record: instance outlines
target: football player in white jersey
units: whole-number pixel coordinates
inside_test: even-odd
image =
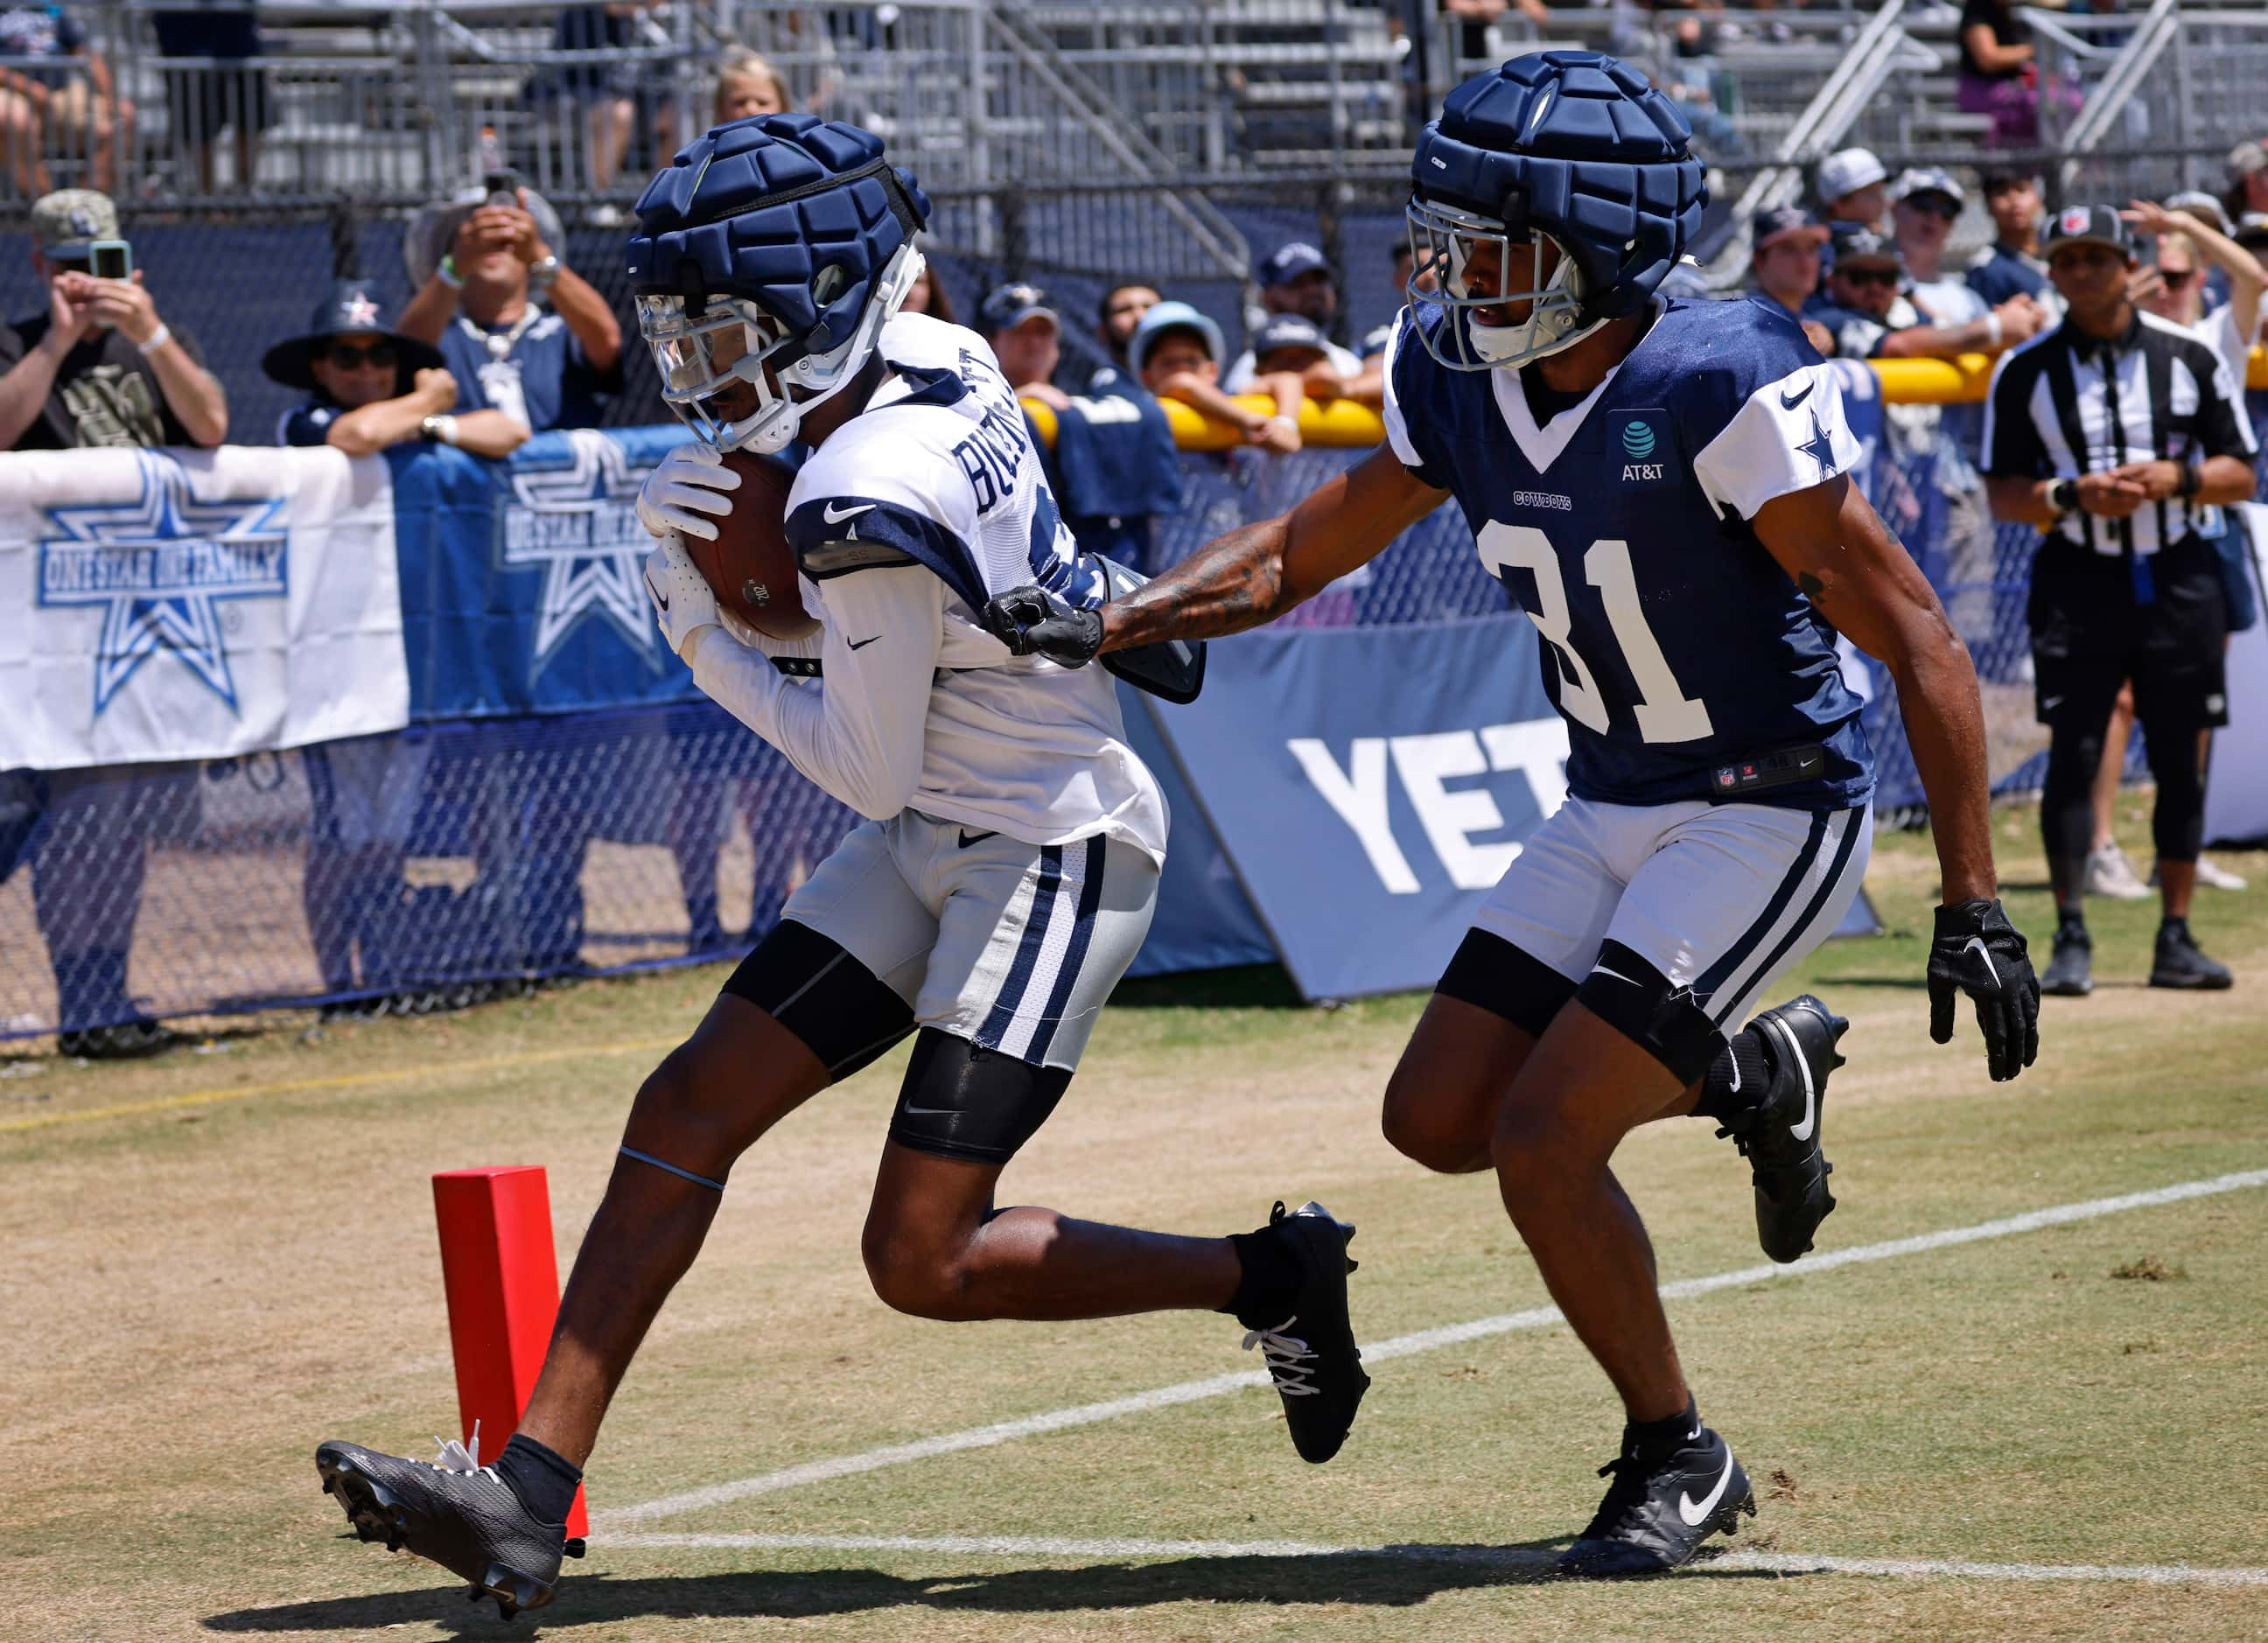
[[[1098,1012],[1147,931],[1166,844],[1167,812],[1154,780],[1126,742],[1113,687],[1101,674],[1011,655],[978,617],[994,594],[1034,581],[1083,606],[1102,602],[1106,571],[1079,559],[1006,380],[975,333],[897,310],[924,267],[915,242],[928,202],[866,132],[807,115],[768,115],[718,127],[680,153],[642,196],[629,267],[669,401],[701,436],[652,476],[639,512],[661,540],[646,572],[662,630],[706,692],[865,820],[794,895],[692,1035],[640,1088],[610,1183],[578,1253],[542,1374],[518,1431],[490,1466],[460,1452],[428,1464],[334,1441],[318,1449],[318,1469],[358,1530],[453,1568],[510,1613],[550,1602],[566,1544],[563,1521],[608,1403],[663,1300],[697,1254],[739,1155],[801,1102],[915,1035],[862,1242],[875,1291],[897,1310],[940,1320],[1089,1318],[1181,1308],[1232,1312],[1271,1371],[1299,1453],[1319,1462],[1338,1450],[1366,1384],[1346,1314],[1347,1227],[1314,1205],[1235,1237],[1175,1236],[1078,1220],[1048,1208],[995,1206],[994,1183],[1063,1096]],[[717,451],[777,452],[794,439],[809,447],[784,521],[820,637],[781,645],[725,620],[680,534],[713,535],[740,481]],[[1189,653],[1150,662],[1171,689]]]

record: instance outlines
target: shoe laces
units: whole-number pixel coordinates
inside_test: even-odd
[[[1616,1529],[1637,1520],[1647,1497],[1646,1481],[1653,1470],[1633,1455],[1626,1454],[1618,1455],[1597,1470],[1597,1476],[1614,1479],[1590,1525],[1586,1529],[1584,1538],[1610,1537]]]
[[[1249,1330],[1243,1338],[1241,1350],[1249,1351],[1259,1346],[1266,1367],[1278,1392],[1286,1396],[1314,1396],[1321,1389],[1307,1379],[1317,1366],[1318,1355],[1303,1338],[1287,1333],[1297,1323],[1296,1315],[1272,1329],[1263,1328]]]
[[[470,1440],[467,1442],[434,1437],[438,1450],[436,1458],[427,1464],[435,1470],[461,1476],[481,1474],[497,1483],[502,1483],[492,1466],[482,1466],[479,1461],[479,1423],[476,1419]]]

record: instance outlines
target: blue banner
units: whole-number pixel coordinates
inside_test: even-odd
[[[1517,615],[1389,628],[1259,631],[1212,645],[1205,695],[1189,708],[1160,708],[1155,717],[1185,779],[1287,969],[1309,999],[1432,987],[1491,889],[1537,825],[1565,799],[1568,734],[1540,682],[1534,624]],[[1862,893],[1839,934],[1869,933],[1878,927]],[[1187,823],[1177,813],[1173,850],[1182,850]]]
[[[642,584],[642,564],[653,542],[634,516],[637,489],[662,455],[690,436],[674,427],[538,434],[503,463],[476,459],[444,446],[402,446],[388,455],[394,469],[396,539],[414,719],[453,718],[666,704],[696,699],[689,674],[663,645]]]
[[[1253,632],[1211,646],[1206,692],[1195,705],[1160,711],[1158,724],[1283,960],[1306,997],[1322,998],[1432,986],[1474,914],[1527,836],[1565,796],[1565,728],[1540,684],[1533,624],[1510,615],[1399,627]]]

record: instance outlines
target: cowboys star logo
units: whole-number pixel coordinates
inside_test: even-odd
[[[168,651],[233,711],[239,707],[217,605],[222,600],[287,596],[288,533],[283,497],[202,502],[182,463],[162,452],[136,452],[143,484],[136,501],[50,506],[44,511],[62,536],[40,542],[37,603],[43,607],[98,606],[105,612],[94,657],[93,711],[97,718],[151,656]]]
[[[585,621],[594,617],[610,626],[658,674],[664,662],[643,581],[643,562],[654,543],[635,516],[635,497],[651,467],[631,468],[617,442],[593,430],[577,430],[563,435],[571,448],[567,460],[553,466],[517,466],[511,477],[516,498],[501,511],[497,524],[497,564],[504,571],[542,570],[544,578],[539,599],[528,676],[532,685],[568,639]]]
[[[350,329],[359,330],[374,327],[379,313],[379,306],[364,292],[357,291],[343,305]]]

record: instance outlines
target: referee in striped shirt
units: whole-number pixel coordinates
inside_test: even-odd
[[[2226,607],[2212,534],[2219,530],[2217,506],[2252,495],[2254,440],[2236,383],[2215,349],[2193,333],[2135,308],[2126,291],[2136,258],[2128,228],[2114,209],[2070,208],[2053,217],[2044,245],[2051,281],[2067,306],[2064,323],[2003,357],[1991,379],[1981,462],[1993,516],[2040,528],[2029,604],[2038,719],[2051,730],[2041,818],[2059,919],[2043,991],[2075,997],[2091,991],[2091,945],[2080,910],[2093,825],[2089,793],[2117,693],[2130,678],[2157,790],[2153,827],[2164,909],[2149,982],[2154,986],[2217,990],[2232,984],[2230,971],[2199,951],[2186,925],[2205,815],[2198,732],[2226,724]]]

